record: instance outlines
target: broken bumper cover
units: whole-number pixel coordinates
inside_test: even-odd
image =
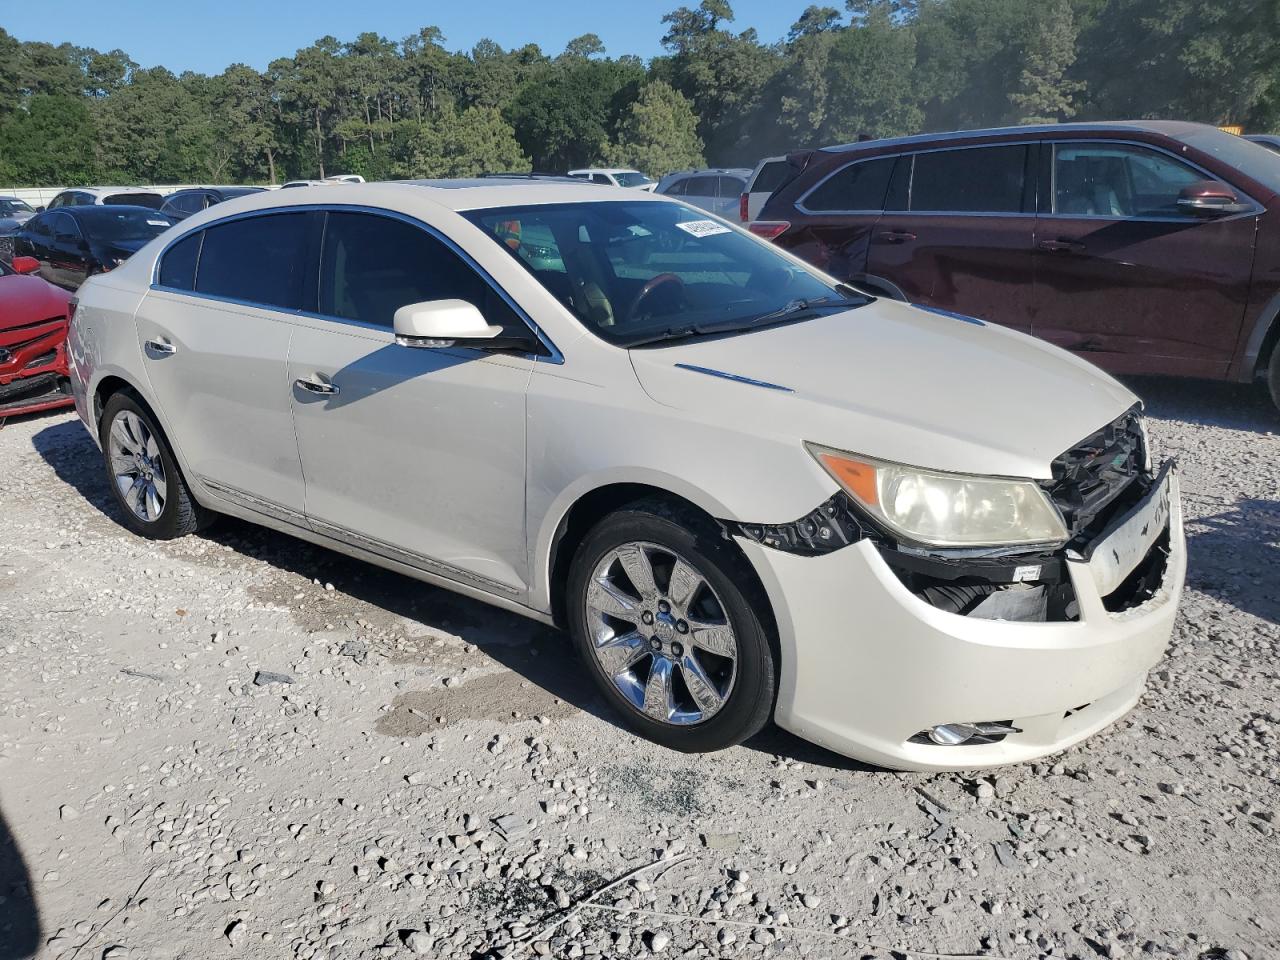
[[[1066,567],[1080,607],[1075,621],[1015,622],[966,617],[934,607],[909,591],[870,541],[863,540],[821,556],[801,556],[737,538],[760,575],[772,603],[778,626],[782,657],[776,719],[780,726],[830,749],[865,762],[896,769],[935,770],[974,769],[1026,761],[1063,750],[1117,720],[1138,702],[1149,670],[1160,660],[1171,634],[1185,577],[1186,555],[1177,479],[1172,477],[1167,518],[1168,552],[1160,585],[1148,601],[1119,612],[1108,612],[1098,586],[1111,575],[1097,567],[1102,558],[1066,560]],[[1019,730],[994,742],[945,746],[919,741],[917,735],[939,724],[1009,721]]]

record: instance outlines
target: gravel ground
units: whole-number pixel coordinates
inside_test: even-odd
[[[1111,729],[1058,757],[986,776],[898,774],[868,769],[772,729],[746,745],[711,757],[673,754],[630,736],[590,691],[564,637],[535,624],[259,528],[227,520],[201,536],[159,545],[133,537],[116,522],[95,448],[70,413],[11,420],[0,429],[0,653],[0,959],[332,958],[537,956],[832,957],[932,956],[1265,958],[1280,955],[1280,848],[1275,835],[1280,756],[1277,654],[1280,649],[1280,419],[1251,391],[1233,386],[1144,381],[1156,446],[1181,460],[1191,551],[1189,586],[1172,646],[1138,709]]]

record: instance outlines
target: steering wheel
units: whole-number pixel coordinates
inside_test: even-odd
[[[627,315],[627,322],[635,319],[640,313],[640,308],[644,301],[656,291],[669,284],[675,284],[678,293],[683,294],[684,283],[678,275],[668,272],[656,275],[646,282],[632,303]]]

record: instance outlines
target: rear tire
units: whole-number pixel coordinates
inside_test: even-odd
[[[192,533],[208,523],[212,516],[192,498],[169,445],[150,410],[130,393],[122,391],[113,395],[105,405],[100,422],[100,438],[108,482],[125,526],[138,535],[152,539],[172,539]]]
[[[1272,349],[1267,371],[1266,383],[1273,405],[1280,411],[1280,343],[1277,343]]]
[[[634,731],[668,748],[688,752],[712,752],[738,743],[757,733],[772,716],[777,672],[768,631],[746,562],[711,524],[690,511],[673,510],[668,504],[654,500],[634,503],[604,518],[589,532],[574,555],[568,579],[566,607],[573,644],[602,694]]]

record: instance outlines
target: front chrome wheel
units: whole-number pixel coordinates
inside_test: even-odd
[[[738,643],[724,605],[708,581],[690,562],[671,550],[651,542],[637,541],[622,544],[601,557],[588,581],[584,606],[586,632],[596,663],[632,707],[655,721],[678,726],[696,725],[714,716],[729,698],[737,673]]]
[[[131,410],[124,409],[117,412],[111,423],[108,436],[108,456],[111,472],[121,499],[137,518],[145,522],[154,522],[162,515],[168,491],[168,485],[159,445],[154,434],[141,417]]]

